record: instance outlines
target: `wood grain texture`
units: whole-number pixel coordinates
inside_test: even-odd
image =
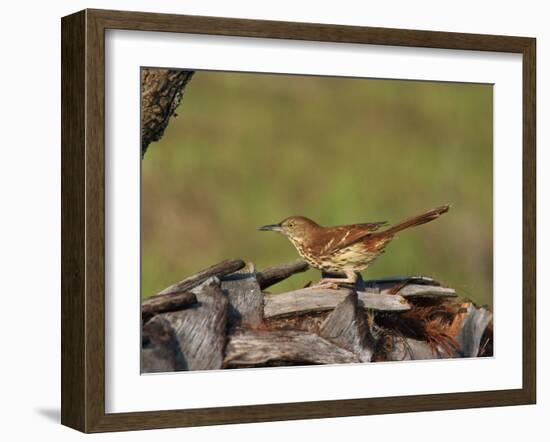
[[[457,336],[457,341],[460,347],[461,351],[463,357],[477,357],[479,352],[482,337],[487,327],[493,318],[493,314],[488,310],[484,308],[477,309],[472,303],[467,308],[467,310],[459,332]]]
[[[161,317],[150,321],[144,325],[142,335],[141,362],[141,373],[152,373],[171,372],[180,369],[184,369],[185,361],[179,347],[178,341],[174,332],[169,322]]]
[[[447,298],[456,297],[457,295],[455,290],[451,288],[442,287],[438,286],[432,286],[421,284],[410,284],[397,291],[398,295],[404,298],[412,298],[416,297],[431,298]]]
[[[344,416],[529,404],[536,401],[536,259],[535,255],[536,227],[535,153],[536,113],[536,39],[519,37],[295,23],[96,10],[87,10],[62,19],[62,30],[62,275],[62,423],[85,432],[114,431]],[[104,225],[105,89],[104,81],[105,63],[104,37],[106,29],[119,29],[303,40],[519,53],[523,55],[523,378],[523,388],[508,390],[310,402],[111,414],[105,414],[105,295]]]
[[[222,291],[219,285],[219,281],[212,279],[203,284],[195,293],[198,303],[188,309],[158,315],[149,321],[148,325],[152,322],[165,321],[172,330],[179,347],[182,358],[181,363],[176,366],[176,370],[204,370],[221,369],[223,362],[223,352],[225,344],[225,332],[227,321],[227,310],[229,302],[227,297]]]
[[[257,325],[261,323],[263,319],[264,298],[259,285],[256,279],[256,275],[254,267],[249,264],[249,268],[225,277],[221,280],[221,289],[227,295],[229,303],[228,314],[228,324],[232,326],[237,325]]]
[[[94,9],[89,11],[108,28],[163,32],[183,32],[188,33],[295,40],[317,41],[417,47],[506,52],[522,52],[529,43],[530,38],[507,36],[401,29],[374,27],[346,26],[342,25],[243,19],[137,12],[102,10]]]
[[[328,289],[307,288],[284,293],[264,296],[264,318],[273,318],[312,312],[319,312],[333,309],[347,297],[353,291],[346,289]],[[372,292],[358,292],[359,304],[362,308],[384,311],[400,312],[410,310],[410,307],[402,296],[396,295],[381,294]]]
[[[309,270],[309,265],[304,261],[300,259],[290,263],[269,267],[257,273],[257,279],[261,289],[263,290],[286,279],[294,274],[303,272]]]
[[[427,342],[409,338],[393,338],[391,345],[391,349],[387,353],[388,360],[395,361],[421,360],[438,359],[445,359],[455,356],[450,354],[440,347],[432,348]]]
[[[176,293],[154,296],[149,298],[142,302],[141,309],[142,322],[145,322],[152,318],[156,314],[179,310],[181,310],[197,302],[197,299],[194,293],[190,292],[179,292],[181,293]]]
[[[241,330],[230,336],[226,351],[224,366],[230,368],[257,366],[274,366],[294,364],[298,361],[300,365],[317,364],[329,364],[356,363],[360,361],[352,352],[339,347],[313,333],[303,331],[287,330],[266,331],[262,330]]]
[[[523,323],[523,392],[528,398],[528,403],[536,403],[536,297],[536,42],[535,38],[529,38],[522,49],[523,57],[523,197],[523,289],[522,307]]]
[[[226,260],[198,272],[186,278],[181,281],[170,286],[158,293],[158,295],[164,295],[178,293],[190,290],[198,286],[208,279],[214,276],[221,277],[230,274],[239,270],[245,266],[245,262],[241,260],[236,259],[232,260]]]
[[[85,85],[86,109],[85,184],[86,216],[85,239],[86,249],[85,320],[87,325],[85,338],[86,352],[85,380],[86,384],[86,398],[85,431],[90,431],[98,425],[105,415],[105,230],[105,94],[105,51],[104,28],[99,20],[95,19],[93,14],[86,10],[86,39],[84,48],[85,60],[87,68]]]
[[[324,338],[350,351],[358,356],[361,362],[370,362],[375,349],[375,342],[372,336],[363,310],[359,303],[357,292],[352,292],[334,309],[322,324],[319,335]]]
[[[61,132],[62,142],[61,171],[61,232],[62,236],[61,259],[61,321],[61,353],[62,395],[61,422],[65,425],[81,430],[85,429],[85,370],[86,366],[85,339],[86,330],[85,323],[85,261],[86,257],[85,250],[85,130],[86,126],[85,115],[85,58],[83,49],[85,40],[85,12],[79,12],[63,19],[62,34],[62,123]]]

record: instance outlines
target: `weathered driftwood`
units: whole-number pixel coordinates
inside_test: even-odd
[[[444,359],[452,357],[456,357],[456,354],[447,352],[439,346],[434,347],[429,345],[427,342],[415,339],[394,336],[391,343],[386,343],[387,348],[385,350],[384,355],[384,359],[390,361],[420,360],[433,359]]]
[[[141,366],[141,373],[147,373],[168,372],[177,370],[182,364],[181,352],[179,350],[179,346],[172,329],[167,321],[161,320],[149,322],[143,326],[142,335]]]
[[[249,265],[248,268],[236,273],[223,277],[221,283],[221,288],[227,295],[229,300],[228,317],[228,323],[231,325],[257,325],[261,323],[263,319],[263,295],[257,280],[255,271],[253,265]]]
[[[358,292],[359,304],[362,308],[371,310],[391,312],[402,312],[410,310],[411,307],[404,298],[399,295],[391,295],[365,291],[363,292]]]
[[[357,292],[352,292],[335,308],[325,320],[321,327],[319,334],[322,337],[350,351],[356,355],[361,362],[370,362],[375,348],[375,342],[368,325],[363,309],[359,305]]]
[[[304,260],[297,260],[290,263],[269,267],[257,273],[257,280],[260,287],[263,290],[297,273],[299,273],[309,270],[309,265]]]
[[[333,309],[347,297],[352,291],[348,289],[328,289],[307,288],[275,295],[265,295],[264,300],[264,318],[270,318],[324,311]],[[402,297],[398,295],[392,295],[364,292],[358,292],[359,304],[362,308],[385,311],[406,311],[411,308]]]
[[[454,289],[437,286],[433,286],[417,284],[409,284],[397,291],[397,294],[405,298],[420,297],[439,298],[443,298],[456,297],[457,295]]]
[[[477,307],[470,302],[461,304],[454,300],[455,291],[425,277],[400,277],[366,282],[360,279],[354,288],[325,289],[312,287],[279,294],[264,294],[260,289],[304,268],[304,264],[294,263],[267,269],[262,274],[256,273],[252,265],[245,269],[241,260],[220,263],[186,279],[144,302],[143,316],[142,371],[149,372],[291,365],[328,364],[375,361],[411,360],[492,355],[492,313],[486,309]]]
[[[163,295],[188,291],[198,286],[212,276],[222,277],[237,271],[245,267],[244,261],[236,259],[232,260],[226,260],[200,271],[195,274],[188,277],[177,283],[170,286],[158,293],[158,295]]]
[[[156,315],[147,324],[155,323],[159,321],[166,321],[174,334],[181,357],[177,370],[199,370],[218,369],[222,367],[225,342],[225,333],[227,317],[228,298],[222,291],[219,285],[219,280],[212,278],[194,290],[198,302],[193,306],[184,310]]]
[[[462,357],[477,357],[479,353],[481,340],[484,333],[491,321],[493,316],[491,312],[484,308],[477,309],[474,305],[470,303],[466,310],[459,332],[456,338],[461,350]]]
[[[183,292],[181,293],[177,293],[153,296],[143,301],[141,311],[142,321],[146,322],[156,314],[185,309],[187,307],[197,302],[196,296],[190,292]]]
[[[313,333],[301,331],[287,330],[266,331],[260,330],[239,330],[230,337],[226,350],[226,356],[223,365],[228,368],[259,366],[324,364],[333,364],[359,362],[359,358],[351,352],[336,345]]]

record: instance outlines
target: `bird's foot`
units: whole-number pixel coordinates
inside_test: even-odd
[[[315,284],[309,286],[309,288],[322,289],[332,289],[336,290],[340,288],[341,285],[349,285],[349,284],[353,285],[354,284],[345,279],[328,278],[324,278]]]
[[[310,285],[310,286],[306,288],[311,289],[323,289],[338,290],[339,287],[337,282],[331,281],[327,281],[323,279],[320,280],[320,281]]]

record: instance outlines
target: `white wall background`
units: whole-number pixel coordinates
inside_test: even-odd
[[[550,209],[546,189],[550,188],[550,177],[541,172],[550,166],[548,149],[550,130],[544,123],[550,120],[550,85],[544,80],[550,78],[550,13],[545,10],[545,3],[529,0],[518,2],[463,0],[459,2],[423,1],[361,2],[346,0],[328,3],[280,0],[268,3],[240,0],[134,1],[106,0],[33,2],[21,0],[4,4],[2,9],[0,86],[2,141],[0,149],[0,289],[2,294],[0,379],[1,435],[3,440],[21,440],[37,437],[63,441],[84,439],[83,435],[59,425],[60,387],[60,17],[86,7],[327,23],[532,36],[538,38],[538,171],[539,181],[538,230],[539,248],[538,346],[539,362],[538,405],[531,406],[288,422],[96,435],[95,440],[143,440],[152,437],[162,440],[259,440],[263,442],[303,438],[328,441],[348,436],[374,440],[445,441],[518,439],[548,432],[543,419],[550,413],[550,386],[545,374],[550,368],[549,325],[543,313],[549,309],[550,278],[542,271],[550,265],[550,244],[548,231],[542,227],[550,224]]]

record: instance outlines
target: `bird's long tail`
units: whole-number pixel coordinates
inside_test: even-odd
[[[449,211],[451,205],[445,205],[440,207],[432,209],[424,213],[406,220],[393,226],[388,229],[376,234],[383,235],[393,235],[403,230],[407,229],[411,227],[418,226],[427,223],[436,219],[443,214]]]

